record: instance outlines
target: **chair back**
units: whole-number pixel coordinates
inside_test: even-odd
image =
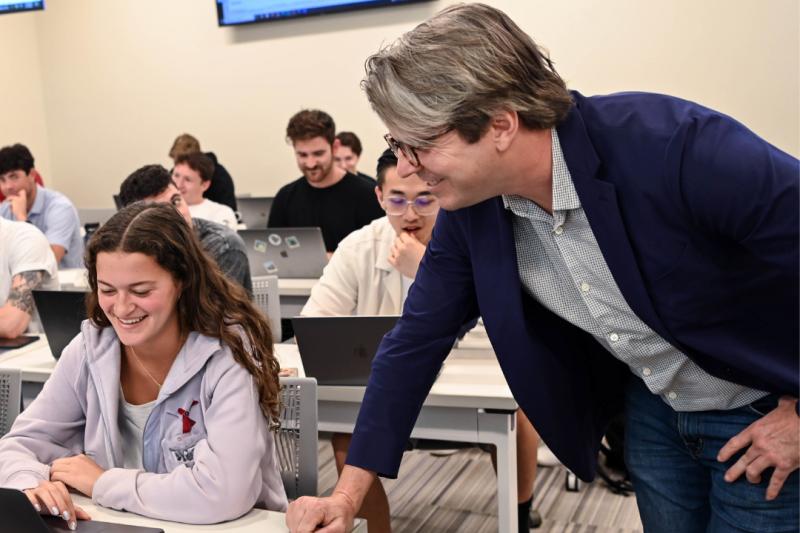
[[[282,400],[280,421],[281,426],[275,437],[278,458],[287,497],[291,500],[304,496],[317,496],[318,463],[317,412],[317,386],[315,378],[293,378],[285,377],[280,379]]]
[[[275,342],[280,342],[282,337],[281,324],[281,317],[279,293],[277,276],[272,275],[270,276],[260,276],[252,278],[253,296],[253,300],[256,305],[264,314],[269,319],[272,330],[272,335]]]
[[[0,369],[0,437],[9,432],[16,418],[20,414],[21,400],[21,371],[18,369]]]

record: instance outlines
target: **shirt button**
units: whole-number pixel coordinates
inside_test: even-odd
[[[650,368],[646,367],[645,366],[642,370],[642,374],[645,376],[649,376],[652,374],[652,370]]]
[[[668,394],[668,398],[672,400],[675,400],[677,397],[677,395],[674,391],[670,391]]]
[[[586,282],[582,282],[580,286],[580,290],[585,293],[589,292],[590,288],[590,285]]]
[[[616,333],[611,333],[609,336],[610,341],[615,342],[617,342],[619,339],[619,335]]]
[[[558,225],[554,230],[554,233],[557,235],[561,235],[564,231],[564,229],[562,225]]]

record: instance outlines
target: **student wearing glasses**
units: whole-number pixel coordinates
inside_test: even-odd
[[[402,179],[397,172],[397,158],[390,148],[378,159],[376,195],[387,216],[378,219],[343,239],[311,293],[310,298],[301,312],[302,316],[393,315],[401,313],[409,289],[430,240],[439,209],[439,205],[426,183],[415,174]],[[519,516],[520,532],[542,524],[538,511],[531,512],[531,506],[537,459],[538,435],[523,413],[519,411],[517,431]],[[362,505],[358,516],[367,519],[371,532],[390,531],[390,515],[388,499],[381,483],[377,480],[372,485]],[[333,434],[332,441],[337,468],[340,473],[344,465],[351,438],[350,434]]]
[[[62,517],[73,531],[77,520],[89,518],[72,500],[69,490],[84,494],[100,505],[158,519],[197,524],[217,523],[237,518],[256,506],[283,512],[288,504],[279,469],[271,428],[276,424],[280,404],[278,370],[270,327],[240,286],[228,279],[203,249],[197,237],[173,204],[138,202],[122,209],[96,232],[88,245],[86,260],[90,290],[87,296],[88,319],[65,350],[44,388],[0,442],[0,487],[22,490],[40,513]]]

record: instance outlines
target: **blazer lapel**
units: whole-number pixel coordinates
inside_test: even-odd
[[[601,163],[588,136],[578,108],[574,107],[568,117],[557,129],[564,156],[581,203],[604,258],[615,281],[627,303],[638,317],[664,337],[671,338],[658,316],[647,292],[624,225],[617,200],[616,187],[610,182],[596,179]]]

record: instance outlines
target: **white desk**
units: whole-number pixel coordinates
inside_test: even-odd
[[[516,424],[515,414],[517,407],[494,355],[490,350],[460,349],[452,352],[445,362],[441,372],[424,403],[411,437],[462,442],[494,444],[497,448],[497,477],[498,531],[516,531],[517,517]],[[318,409],[319,431],[352,433],[364,393],[364,387],[344,387],[318,386]],[[276,354],[283,367],[296,367],[301,377],[304,373],[296,345],[282,344],[276,346]]]
[[[285,513],[270,511],[259,509],[254,509],[242,517],[233,521],[210,525],[199,525],[178,523],[147,518],[136,514],[117,511],[96,505],[90,499],[80,495],[72,494],[74,502],[88,512],[92,519],[107,522],[157,528],[161,528],[167,533],[219,532],[232,533],[262,533],[285,532],[289,531],[285,524]],[[81,521],[78,521],[77,533],[81,531]]]
[[[516,437],[515,412],[517,407],[496,360],[492,354],[483,350],[454,350],[445,362],[441,372],[424,404],[411,437],[462,442],[494,444],[497,448],[497,489],[499,532],[515,531],[517,522]],[[318,389],[318,417],[320,431],[352,433],[364,393],[364,387],[335,387],[323,386]],[[24,398],[32,399],[50,375],[55,364],[45,339],[0,356],[0,368],[19,368],[22,373]],[[305,375],[296,345],[279,343],[274,349],[282,367],[298,368],[299,377]]]

